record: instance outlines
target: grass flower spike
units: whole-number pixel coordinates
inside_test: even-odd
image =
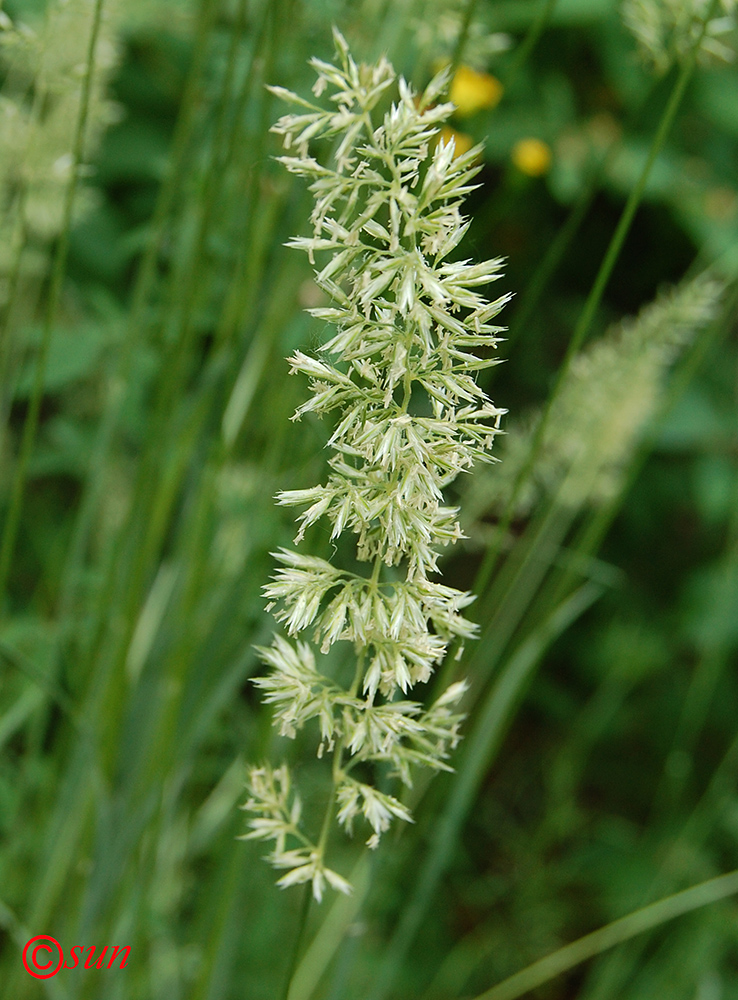
[[[3,192],[0,226],[3,248],[0,252],[0,270],[13,269],[4,259],[17,236],[12,235],[18,211],[31,244],[48,242],[57,236],[62,225],[64,195],[73,167],[72,142],[83,84],[85,59],[95,5],[84,0],[56,0],[48,4],[43,20],[29,11],[30,23],[14,22],[0,10],[0,66],[6,79],[0,105],[3,128],[0,134],[0,188]],[[120,60],[120,44],[115,33],[120,16],[117,2],[106,6],[96,49],[85,145],[87,156],[98,145],[108,125],[118,120],[119,108],[107,95],[107,86]],[[88,209],[95,203],[91,190],[82,187],[82,209]],[[43,258],[35,262],[38,269],[43,267]]]
[[[429,708],[407,697],[416,686],[427,681],[453,641],[472,638],[476,628],[461,614],[473,596],[437,582],[439,548],[461,538],[457,509],[444,503],[443,489],[478,459],[487,459],[503,414],[475,383],[476,371],[497,363],[494,354],[501,328],[491,324],[510,296],[490,301],[478,290],[500,277],[500,259],[475,264],[450,258],[469,226],[460,209],[478,168],[479,146],[455,158],[454,142],[438,141],[439,129],[453,111],[453,104],[436,104],[450,81],[445,70],[418,96],[383,58],[374,66],[356,65],[341,34],[335,31],[338,66],[314,59],[316,99],[327,92],[328,108],[276,87],[273,92],[297,108],[274,126],[289,154],[279,158],[288,170],[308,180],[315,199],[312,236],[292,238],[289,245],[306,251],[330,305],[309,312],[337,329],[315,358],[299,351],[290,358],[291,370],[309,377],[311,396],[294,414],[328,416],[332,420],[330,474],[323,485],[280,493],[278,503],[302,508],[296,543],[319,518],[328,523],[332,541],[348,531],[355,534],[357,563],[370,563],[366,575],[290,549],[277,554],[281,567],[265,590],[275,616],[288,633],[260,652],[271,671],[256,682],[273,708],[280,733],[290,737],[314,719],[320,734],[318,754],[333,753],[333,787],[321,838],[314,844],[300,829],[300,809],[286,768],[252,770],[248,808],[255,814],[248,837],[275,841],[271,863],[287,870],[279,885],[310,881],[318,900],[326,883],[346,892],[348,884],[324,865],[325,846],[332,815],[349,832],[363,822],[373,848],[394,819],[411,820],[410,812],[396,797],[370,783],[367,776],[384,772],[410,786],[415,765],[448,770],[447,757],[458,741],[458,704],[466,685],[454,682]],[[336,642],[352,644],[353,681],[343,686],[317,664]],[[332,165],[324,165],[309,150],[317,140],[333,141]],[[388,91],[396,85],[399,99],[390,105]]]
[[[736,28],[737,0],[720,0],[714,12],[717,16],[709,16],[713,11],[710,0],[623,0],[621,9],[624,22],[636,39],[643,57],[658,73],[665,73],[673,63],[684,61],[700,36],[705,18],[709,18],[704,36],[700,44],[699,56],[701,60],[732,62],[735,57],[732,37]]]
[[[544,494],[551,496],[574,512],[585,505],[600,506],[610,501],[621,489],[634,452],[644,429],[657,411],[664,393],[667,372],[681,352],[716,318],[724,289],[721,281],[706,273],[662,293],[638,314],[613,326],[604,337],[585,348],[575,358],[552,408],[544,435],[541,456],[516,498],[515,515],[526,518]],[[464,512],[470,517],[491,510],[497,513],[505,510],[514,491],[516,481],[528,459],[540,417],[538,412],[507,428],[498,476],[477,476],[465,496]]]

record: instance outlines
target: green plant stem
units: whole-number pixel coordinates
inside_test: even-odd
[[[10,242],[12,250],[9,272],[7,298],[3,314],[3,321],[0,330],[0,385],[8,392],[7,379],[8,375],[7,364],[11,350],[11,335],[19,296],[21,265],[27,238],[26,215],[26,205],[29,187],[29,180],[23,177],[20,181],[16,199],[17,205],[13,236]],[[33,81],[30,118],[31,131],[39,125],[43,108],[48,98],[47,87],[43,85],[43,65]],[[50,45],[48,37],[51,6],[45,8],[43,35],[46,45]],[[23,150],[23,158],[27,157],[29,143],[27,138]]]
[[[509,501],[497,532],[497,543],[490,545],[476,577],[473,589],[479,594],[485,590],[495,570],[501,550],[500,540],[506,536],[513,518],[516,502],[522,486],[534,466],[539,454],[554,402],[566,378],[572,361],[589,332],[606,288],[644,194],[647,183],[656,160],[663,147],[695,68],[697,56],[707,24],[705,19],[702,31],[678,75],[650,148],[648,156],[634,188],[630,193],[575,328],[537,427],[527,460],[517,476]]]
[[[610,166],[620,148],[619,141],[612,141],[599,157],[592,160],[590,176],[570,210],[569,214],[549,245],[529,284],[521,294],[509,322],[509,330],[505,343],[509,350],[523,335],[527,324],[537,308],[550,282],[565,256],[600,188]],[[640,127],[643,109],[648,106],[653,87],[649,87],[644,93],[637,108],[626,118],[622,131],[627,134]],[[490,369],[489,374],[493,373],[496,369]]]
[[[371,862],[369,851],[364,850],[351,872],[349,880],[354,887],[354,892],[349,896],[339,894],[295,970],[289,995],[289,1000],[310,1000],[319,982],[344,939],[348,928],[355,919],[368,894],[370,884]]]
[[[530,56],[552,17],[557,0],[542,0],[539,10],[526,35],[516,51],[510,68],[505,77],[505,86],[508,91],[514,86],[525,63]]]
[[[726,302],[721,316],[699,339],[677,369],[671,380],[669,390],[657,414],[652,421],[652,430],[641,442],[619,489],[609,502],[595,511],[579,532],[573,543],[573,547],[582,557],[587,558],[597,551],[623,502],[642,470],[652,448],[656,431],[681,396],[703,362],[710,347],[725,337],[735,317],[735,312],[738,305],[738,282],[736,282]],[[577,575],[573,570],[567,570],[555,584],[548,607],[557,604],[573,584]]]
[[[241,86],[235,110],[236,127],[231,134],[231,147],[227,157],[229,161],[236,146],[249,140],[250,158],[245,158],[239,174],[238,186],[242,189],[242,199],[248,210],[243,231],[240,238],[240,249],[227,296],[219,318],[215,340],[217,345],[228,344],[252,303],[260,284],[257,274],[263,260],[259,250],[262,244],[254,245],[255,222],[259,217],[255,195],[256,187],[262,175],[264,137],[268,131],[267,117],[269,105],[263,86],[257,90],[260,100],[260,112],[255,133],[247,137],[244,132],[245,111],[249,100],[254,101],[253,82],[265,83],[270,79],[274,61],[276,23],[280,13],[277,4],[266,2],[254,44],[254,52]],[[271,234],[271,212],[274,208],[275,198],[269,198],[265,204],[258,203],[259,208],[265,210],[268,222],[266,229]],[[261,72],[257,73],[257,63],[261,63]],[[264,51],[258,60],[255,55]]]
[[[738,871],[734,871],[689,888],[636,911],[605,926],[554,952],[479,995],[475,1000],[514,1000],[602,952],[687,913],[727,898],[738,893]]]
[[[735,613],[733,603],[738,592],[738,470],[736,468],[732,512],[729,522],[724,556],[722,585],[716,598],[715,616],[724,626],[723,635],[716,639],[703,641],[701,653],[686,693],[670,751],[666,763],[677,753],[688,756],[689,761],[693,760],[698,739],[707,719],[719,680],[729,663],[731,643],[728,638],[730,622]],[[654,798],[651,814],[652,820],[674,812],[681,799],[689,770],[685,770],[680,777],[670,773],[665,765]],[[738,420],[734,429],[738,434]]]
[[[86,827],[92,800],[89,776],[91,763],[96,772],[94,741],[79,740],[75,746],[72,760],[65,773],[57,811],[49,826],[48,856],[31,904],[31,911],[36,925],[45,924],[53,908]],[[154,227],[155,237],[150,243],[134,297],[134,312],[142,317],[155,276],[164,224],[174,200],[175,190],[183,175],[182,161],[189,139],[209,37],[209,30],[198,31],[196,52],[175,139],[174,168],[161,193],[158,210],[158,226]],[[105,663],[96,665],[84,706],[85,717],[93,722],[98,741],[104,725],[109,733],[116,730],[109,713],[104,712],[105,699],[111,676],[111,659]],[[167,455],[163,477],[167,485],[165,495],[151,514],[155,524],[160,526],[171,504],[172,484],[176,482],[183,459],[192,454],[191,426],[186,427],[173,456]],[[215,4],[210,0],[203,0],[199,29],[212,27]],[[110,433],[102,442],[109,449],[118,409],[109,420],[106,428]],[[109,610],[104,587],[100,606],[104,618]],[[117,579],[115,565],[108,578],[114,583]],[[202,413],[196,413],[195,425],[202,421]],[[116,702],[114,716],[122,709]],[[129,361],[133,351],[129,349],[126,356]],[[124,362],[122,375],[127,370]]]
[[[340,737],[336,745],[333,764],[331,789],[322,824],[317,847],[318,854],[324,858],[333,816],[336,789],[342,773],[342,761],[344,749],[344,739]],[[289,1000],[293,982],[298,966],[298,961],[305,929],[311,894],[311,887],[309,884],[306,888],[307,894],[307,902],[303,904],[303,909],[298,928],[283,1000]],[[362,671],[364,658],[363,653],[359,658],[357,665],[352,693],[358,685]]]
[[[41,341],[27,415],[25,420],[17,466],[15,472],[9,506],[0,543],[0,614],[4,605],[9,573],[19,525],[22,501],[30,458],[35,443],[43,394],[48,352],[60,298],[67,260],[73,208],[83,156],[85,136],[95,64],[95,54],[104,0],[95,0],[83,81],[80,96],[80,105],[72,148],[72,174],[65,193],[61,232],[53,262],[49,290],[44,317]]]
[[[539,515],[532,520],[521,540],[516,544],[489,591],[483,595],[477,615],[485,622],[479,642],[470,647],[465,666],[473,676],[481,669],[483,680],[490,676],[519,625],[537,590],[555,559],[572,524],[573,512],[553,497],[547,507],[543,507]]]
[[[55,702],[67,716],[79,732],[84,726],[85,720],[82,719],[74,702],[53,677],[47,676],[35,663],[5,641],[0,641],[0,659],[29,678],[46,697]]]
[[[460,32],[455,47],[451,64],[451,71],[454,73],[461,63],[468,38],[473,16],[477,6],[478,0],[467,0],[464,10],[463,20]]]
[[[683,866],[685,855],[699,850],[719,823],[732,801],[738,752],[738,735],[736,735],[715,769],[705,790],[675,839],[671,840],[664,851],[656,874],[644,894],[644,904],[648,902],[648,897],[660,892],[667,891],[675,873]],[[595,996],[604,997],[622,994],[619,985],[629,970],[635,966],[645,943],[641,943],[625,955],[618,953],[612,956],[595,988]]]
[[[190,995],[190,1000],[208,1000],[218,994],[212,983],[223,973],[224,967],[232,962],[232,950],[227,945],[243,924],[244,907],[247,903],[248,867],[246,863],[247,856],[242,844],[234,839],[231,845],[229,854],[224,857],[219,869],[212,879],[212,888],[209,895],[212,902],[210,910],[200,924],[200,933],[197,938],[203,945],[203,959],[196,982]]]
[[[590,208],[599,188],[604,170],[600,168],[595,171],[593,176],[580,195],[563,224],[548,247],[542,260],[513,313],[505,343],[508,349],[520,338],[527,326],[551,280],[560,265]]]
[[[102,589],[103,599],[98,603],[92,649],[105,639],[112,605],[116,614],[120,615],[120,631],[106,655],[112,662],[104,669],[121,684],[123,666],[145,585],[170,520],[194,446],[201,433],[211,404],[207,394],[177,406],[175,402],[188,372],[195,330],[193,316],[202,283],[198,275],[217,202],[219,185],[224,164],[222,150],[226,143],[228,97],[236,65],[238,37],[234,32],[224,76],[223,89],[216,117],[213,146],[202,196],[203,207],[199,214],[191,255],[175,269],[169,292],[170,304],[176,316],[165,342],[163,367],[164,377],[159,385],[152,420],[151,442],[139,463],[129,524],[134,529],[121,534],[121,552],[113,551],[108,565],[107,586]],[[190,453],[181,447],[185,426],[190,437]],[[110,690],[108,697],[115,706],[119,703],[119,692]],[[124,589],[119,605],[113,596]]]
[[[305,934],[312,897],[312,888],[309,882],[305,887],[303,897],[297,928],[295,936],[295,941],[291,956],[285,983],[284,989],[282,993],[282,1000],[289,1000],[290,989],[297,966],[302,944]]]
[[[384,1000],[388,995],[406,953],[414,939],[431,902],[438,883],[448,863],[456,839],[486,773],[500,746],[515,709],[541,658],[550,644],[600,596],[603,588],[591,583],[583,586],[548,619],[535,635],[530,636],[516,651],[490,692],[479,714],[469,737],[442,816],[435,822],[431,845],[386,953],[369,1000]]]
[[[11,266],[9,270],[7,302],[4,311],[2,327],[0,331],[0,383],[3,393],[0,404],[4,410],[11,405],[11,390],[9,385],[10,363],[12,344],[11,334],[18,302],[19,293],[21,264],[26,241],[25,208],[27,188],[25,183],[18,195],[18,209],[11,246],[13,250]],[[4,412],[0,416],[5,417]]]
[[[179,265],[175,268],[169,288],[169,310],[174,319],[170,324],[165,324],[164,336],[165,352],[163,371],[164,375],[159,390],[154,417],[155,427],[169,423],[169,411],[188,373],[192,343],[195,333],[193,318],[200,300],[203,283],[200,276],[206,263],[206,247],[220,199],[223,179],[234,148],[232,132],[240,129],[240,122],[229,122],[229,109],[238,60],[239,50],[245,25],[246,0],[239,0],[236,29],[231,36],[221,89],[216,111],[210,157],[205,174],[203,189],[198,200],[201,207],[189,258],[183,255]]]
[[[730,328],[738,301],[738,283],[736,283],[719,320],[714,323],[712,329],[698,341],[673,380],[671,390],[653,427],[657,428],[664,417],[672,408],[702,362],[709,347],[720,341]],[[714,824],[713,814],[709,812],[725,774],[733,771],[738,743],[738,736],[724,756],[723,760],[714,773],[708,787],[677,840],[672,846],[671,852],[676,858],[680,844],[687,842],[693,843],[697,837],[703,837]],[[582,533],[581,546],[591,551],[599,546],[600,542],[621,504],[641,470],[649,452],[654,430],[650,439],[643,442],[628,477],[616,498],[603,510],[598,512]],[[625,957],[615,954],[609,959],[595,989],[594,1000],[603,1000],[617,990],[628,966],[635,961],[633,955]],[[646,896],[662,888],[664,883],[657,878],[649,888]],[[561,581],[554,597],[566,586],[566,581]],[[720,669],[719,660],[709,665],[709,669]],[[691,712],[692,706],[685,700],[685,713]],[[665,861],[661,868],[662,873],[670,868]],[[720,657],[723,650],[715,650],[712,655]],[[658,808],[655,804],[651,819]],[[657,803],[660,794],[657,788]],[[726,564],[730,567],[730,556]]]
[[[183,551],[179,558],[187,577],[178,611],[182,620],[192,621],[200,598],[212,540],[209,531],[216,488],[217,473],[226,460],[226,451],[217,439],[203,463],[203,468],[190,509],[192,513],[182,534]],[[160,670],[164,681],[161,689],[166,692],[158,723],[150,766],[142,772],[141,779],[144,787],[148,787],[165,760],[167,768],[174,762],[170,759],[178,746],[177,734],[182,696],[185,688],[185,672],[192,656],[192,628],[183,631],[178,641],[174,643]],[[224,120],[234,74],[238,45],[245,29],[246,11],[246,0],[240,0],[223,87],[220,121]],[[228,141],[224,162],[228,162],[233,152],[233,135],[239,126],[243,102],[243,90],[250,87],[252,74],[248,69],[234,119],[235,124]],[[197,429],[205,422],[207,410],[211,406],[212,386],[205,384],[197,409],[199,415],[194,424]]]
[[[171,165],[161,185],[151,225],[151,237],[147,243],[137,274],[117,368],[111,380],[111,397],[102,419],[89,465],[89,470],[65,564],[60,602],[60,619],[65,620],[71,612],[84,559],[106,475],[109,457],[121,416],[136,350],[140,346],[149,326],[146,311],[156,279],[157,268],[167,231],[167,221],[173,209],[177,191],[184,177],[187,151],[191,141],[214,18],[215,4],[210,0],[202,0],[196,27],[196,44],[175,129],[172,146]]]

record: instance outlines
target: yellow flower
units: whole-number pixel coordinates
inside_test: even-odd
[[[541,176],[547,172],[551,165],[552,156],[550,147],[540,139],[532,138],[525,138],[517,142],[513,148],[511,156],[514,165],[522,172],[530,176],[536,177]]]
[[[439,138],[446,144],[450,139],[455,139],[455,146],[454,159],[468,151],[474,144],[473,138],[468,134],[459,132],[447,125],[441,128],[440,134]]]
[[[450,89],[449,98],[456,105],[458,117],[469,116],[481,110],[494,108],[500,101],[503,91],[503,86],[495,77],[485,73],[477,72],[467,66],[462,65],[457,70],[453,78]]]

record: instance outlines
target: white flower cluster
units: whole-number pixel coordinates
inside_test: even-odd
[[[621,10],[624,22],[638,42],[643,56],[660,73],[666,72],[672,64],[687,57],[701,34],[704,22],[711,12],[712,0],[624,0]],[[719,16],[710,18],[700,46],[700,58],[732,61],[735,55],[730,36],[736,32],[736,0],[720,0]]]
[[[302,809],[301,801],[298,794],[292,790],[289,772],[285,765],[277,769],[265,768],[252,768],[250,775],[250,788],[252,796],[242,807],[257,814],[250,822],[251,831],[238,839],[263,839],[276,841],[270,860],[277,869],[290,869],[277,881],[280,888],[311,881],[315,898],[320,902],[326,883],[348,894],[351,890],[350,884],[338,874],[324,866],[319,852],[304,836],[299,827]],[[286,849],[288,836],[301,843],[299,848]]]
[[[294,416],[334,414],[329,479],[319,486],[280,493],[279,504],[304,506],[296,542],[319,517],[329,521],[331,540],[349,530],[357,536],[357,560],[374,564],[366,577],[322,559],[283,549],[275,557],[283,564],[264,591],[290,638],[308,631],[323,655],[339,641],[352,643],[357,661],[353,684],[347,690],[318,670],[312,644],[279,637],[261,653],[271,672],[255,681],[273,706],[280,733],[290,737],[315,718],[322,736],[318,752],[334,753],[332,808],[346,831],[362,816],[372,830],[368,843],[374,848],[393,818],[412,820],[405,805],[351,774],[356,765],[385,765],[408,786],[414,764],[448,770],[447,757],[457,743],[460,718],[454,709],[466,686],[454,682],[429,709],[402,697],[416,684],[427,681],[453,641],[473,637],[476,628],[461,615],[472,596],[436,582],[438,547],[461,538],[457,509],[444,504],[443,489],[478,458],[487,458],[502,415],[475,382],[475,371],[497,363],[492,355],[502,328],[490,324],[510,296],[488,301],[478,289],[499,277],[500,259],[476,264],[448,259],[469,227],[459,209],[478,169],[479,146],[456,158],[454,144],[438,141],[439,126],[453,112],[453,105],[434,103],[449,82],[446,71],[435,77],[422,95],[416,95],[383,58],[374,66],[356,65],[341,34],[335,31],[339,66],[314,59],[316,97],[330,90],[328,109],[275,86],[273,92],[300,109],[273,126],[292,154],[279,158],[290,172],[308,178],[315,200],[312,237],[292,239],[288,245],[325,257],[314,278],[331,303],[310,313],[338,330],[314,358],[298,351],[290,360],[292,371],[308,375],[312,395]],[[259,769],[252,772],[250,808],[259,815],[249,836],[277,841],[272,863],[285,868],[293,856],[284,839],[298,827],[286,805],[285,773]],[[300,864],[279,881],[283,885],[312,878],[315,897],[321,896],[323,881],[344,888],[323,865],[324,834],[319,844],[301,847]],[[324,166],[309,150],[311,140],[333,139],[333,163]],[[396,83],[400,98],[391,105],[386,92]]]

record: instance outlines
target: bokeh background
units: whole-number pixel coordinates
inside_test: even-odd
[[[318,421],[289,422],[307,387],[288,373],[285,355],[316,346],[324,331],[303,310],[321,301],[307,262],[282,244],[308,231],[309,195],[272,159],[280,150],[268,128],[282,111],[265,82],[309,93],[309,56],[331,59],[333,23],[367,62],[384,53],[417,88],[445,61],[455,65],[453,130],[459,147],[484,139],[485,153],[462,257],[505,256],[508,340],[486,382],[513,427],[525,427],[552,393],[583,308],[677,87],[685,88],[587,332],[591,344],[672,286],[710,269],[726,288],[710,316],[658,372],[656,405],[636,414],[607,497],[568,505],[543,487],[505,520],[496,483],[505,461],[456,486],[469,538],[443,559],[445,581],[465,588],[482,582],[475,612],[484,636],[457,669],[471,677],[473,698],[457,775],[442,775],[413,792],[417,823],[388,838],[368,867],[351,841],[336,846],[341,871],[358,879],[354,899],[312,908],[291,1000],[467,999],[571,940],[656,899],[738,867],[738,359],[734,292],[738,261],[738,69],[716,58],[649,63],[615,0],[200,0],[105,0],[81,146],[76,146],[96,5],[90,0],[4,0],[0,26],[0,288],[1,358],[0,746],[0,992],[5,998],[263,1000],[281,996],[298,923],[300,893],[278,891],[256,844],[241,841],[246,762],[287,757],[317,798],[325,778],[310,735],[293,743],[277,737],[249,679],[261,667],[253,648],[272,634],[260,590],[274,568],[270,552],[293,538],[290,512],[273,505],[275,492],[321,481],[328,430]],[[738,907],[728,899],[681,918],[552,980],[529,995],[540,1000],[728,1000],[738,996]],[[34,934],[51,934],[65,945],[130,944],[126,970],[65,971],[42,983],[22,969],[21,947]],[[556,430],[561,437],[628,416],[639,401],[604,379]],[[518,678],[487,742],[484,729],[500,677]],[[329,553],[328,533],[316,526],[305,543],[317,556]],[[728,19],[721,39],[729,51],[737,32]]]

